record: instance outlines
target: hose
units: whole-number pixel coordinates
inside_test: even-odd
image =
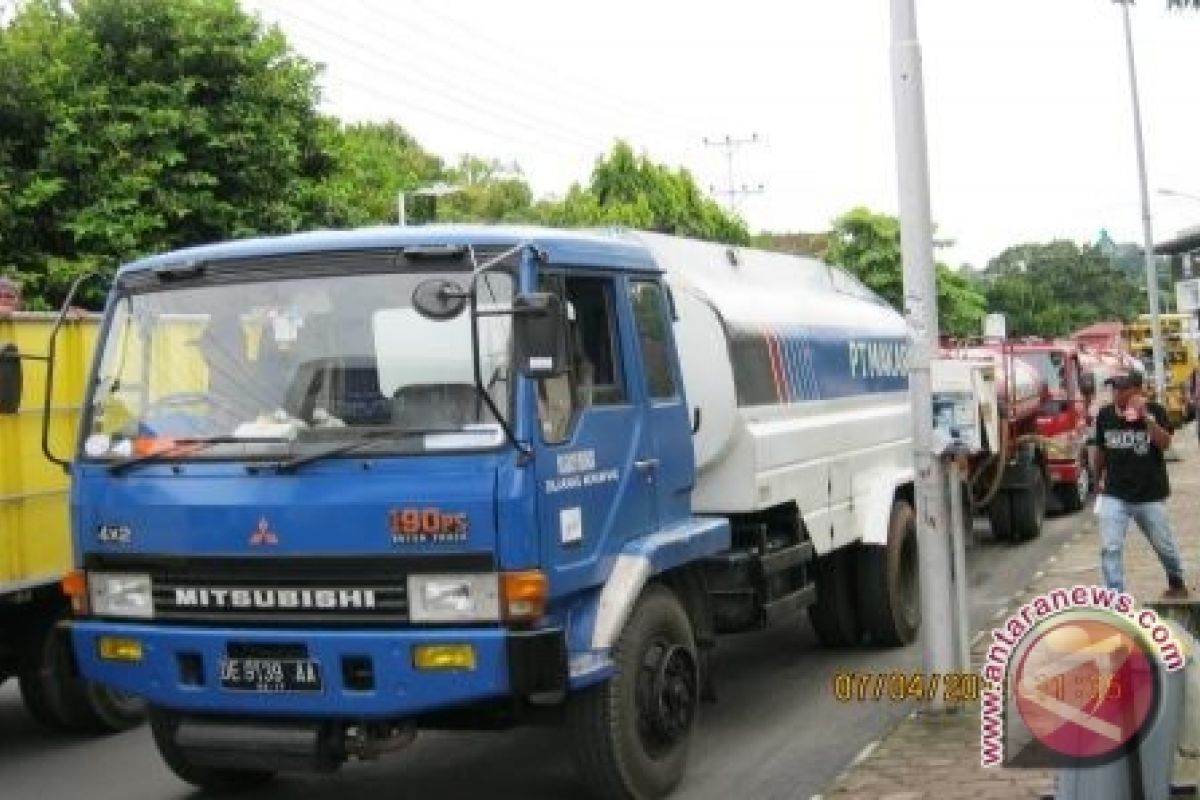
[[[998,465],[994,472],[994,478],[986,493],[982,498],[977,500],[975,490],[976,484],[988,467],[1001,459],[1001,455],[1007,453],[1008,448],[1006,442],[1007,436],[1004,427],[1001,432],[1001,446],[998,451],[991,454],[974,470],[967,482],[970,492],[971,508],[972,512],[979,508],[986,507],[994,498],[1001,488],[1004,472],[1003,464]],[[1025,434],[1016,438],[1011,445],[1014,449],[1031,442],[1040,444],[1048,449],[1056,448],[1057,444],[1054,440],[1039,434]]]

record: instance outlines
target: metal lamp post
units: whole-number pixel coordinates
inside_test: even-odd
[[[925,673],[942,674],[969,667],[957,664],[955,641],[959,621],[967,609],[958,607],[964,598],[951,587],[952,557],[946,467],[933,451],[933,427],[931,363],[939,345],[936,283],[933,259],[933,229],[931,219],[921,51],[916,28],[914,0],[891,0],[893,96],[897,158],[905,314],[911,331],[910,365],[910,391],[914,428],[914,458],[923,657]],[[936,712],[947,709],[942,698],[935,698],[930,705]],[[957,580],[966,580],[961,571]]]
[[[1134,0],[1112,0],[1122,6],[1122,11],[1128,66],[1138,169],[1144,240],[1144,251],[1147,294],[1152,333],[1155,391],[1160,403],[1165,396],[1165,380],[1163,358],[1163,345],[1159,311],[1159,284],[1155,259],[1140,107],[1129,8]]]

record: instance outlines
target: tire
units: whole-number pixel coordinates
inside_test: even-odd
[[[130,695],[84,680],[76,675],[67,644],[58,638],[56,618],[34,627],[27,642],[27,656],[19,676],[21,695],[27,710],[36,721],[51,730],[72,732],[105,733],[121,732],[140,724],[144,718],[144,705],[141,700]]]
[[[904,646],[914,641],[921,622],[919,585],[919,556],[914,510],[907,501],[897,500],[893,504],[888,527],[887,545],[863,545],[859,553],[860,616],[865,630],[873,642],[886,646]]]
[[[104,733],[116,733],[136,727],[144,722],[146,713],[145,701],[140,698],[96,683],[88,682],[86,686],[86,696],[91,713],[95,720],[94,730]]]
[[[1088,465],[1085,460],[1081,460],[1079,466],[1079,476],[1074,484],[1059,484],[1054,488],[1063,511],[1070,513],[1077,512],[1083,508],[1091,494],[1091,477]]]
[[[676,596],[662,585],[650,585],[638,601],[612,653],[616,671],[610,680],[575,693],[568,702],[566,718],[572,741],[573,757],[579,774],[591,794],[599,800],[654,800],[669,795],[683,778],[700,702],[699,662],[693,630],[686,611]]]
[[[178,718],[165,710],[151,707],[148,711],[149,722],[155,744],[163,760],[171,771],[183,781],[203,790],[216,793],[229,793],[248,792],[267,784],[276,776],[272,771],[207,767],[194,764],[176,744],[175,735],[178,725]]]
[[[859,644],[862,636],[856,601],[856,575],[854,553],[850,548],[842,548],[817,558],[814,564],[817,598],[815,603],[809,607],[809,618],[819,641],[827,647],[845,647]]]
[[[21,698],[27,713],[42,727],[55,731],[64,731],[69,730],[68,726],[52,708],[46,694],[43,684],[37,671],[23,666],[18,674],[18,685]]]
[[[76,732],[92,730],[99,722],[91,713],[84,682],[73,675],[69,652],[57,634],[54,619],[41,622],[32,628],[26,641],[26,656],[19,675],[21,695],[27,710],[36,721],[51,730]]]
[[[989,522],[993,537],[998,541],[1014,541],[1013,531],[1012,514],[1010,499],[1008,492],[1001,490],[993,498],[988,506]]]
[[[1031,541],[1041,535],[1046,514],[1047,500],[1046,481],[1040,466],[1035,463],[1029,463],[1024,466],[1024,488],[1011,493],[1010,497],[1012,516],[1013,540],[1017,542]]]

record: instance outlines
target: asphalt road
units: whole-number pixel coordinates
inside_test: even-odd
[[[919,645],[897,650],[819,648],[804,616],[788,626],[720,640],[715,663],[719,702],[705,706],[686,781],[676,796],[681,800],[786,800],[809,797],[822,791],[866,744],[878,737],[908,707],[889,703],[839,703],[832,697],[831,682],[835,670],[915,669],[920,663]],[[481,734],[423,734],[411,748],[373,764],[348,766],[334,776],[288,777],[253,795],[257,798],[475,800],[480,797],[543,800],[581,797],[560,732],[543,729]],[[99,740],[46,734],[25,716],[13,681],[0,686],[0,796],[7,800],[162,800],[199,796],[162,766],[145,727]],[[1050,521],[1041,539],[1017,547],[995,543],[986,535],[968,552],[973,628],[987,627],[1012,594],[1024,588],[1046,561],[1083,522],[1088,511]]]

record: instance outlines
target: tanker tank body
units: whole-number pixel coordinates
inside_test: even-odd
[[[697,474],[692,501],[696,513],[729,516],[733,522],[733,553],[709,576],[716,602],[719,629],[742,629],[769,620],[775,595],[795,590],[786,606],[807,605],[819,638],[831,645],[854,643],[866,634],[874,641],[894,644],[912,641],[920,621],[916,589],[916,543],[912,502],[912,427],[908,393],[907,326],[899,313],[846,272],[813,259],[647,233],[630,234],[648,249],[664,272],[676,306],[675,338],[693,421]],[[792,554],[780,560],[791,564],[784,588],[757,587],[758,603],[743,588],[747,560],[778,552]]]

